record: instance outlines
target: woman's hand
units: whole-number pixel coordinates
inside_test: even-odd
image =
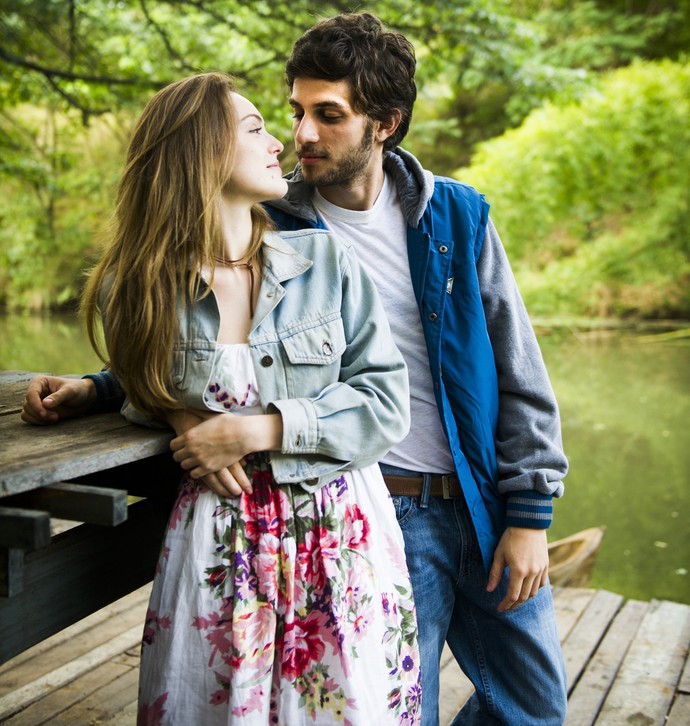
[[[246,416],[239,416],[227,413],[207,417],[172,440],[170,447],[174,451],[173,458],[196,479],[226,468],[231,468],[243,459],[248,453],[279,449],[282,441],[282,420],[279,414],[270,414]]]
[[[204,482],[206,486],[220,496],[225,497],[238,497],[244,492],[252,494],[252,487],[242,465],[244,461],[240,460],[230,465],[197,477]],[[205,421],[228,415],[205,411],[197,411],[181,410],[170,413],[167,418],[168,422],[174,429],[178,437],[173,441],[178,441],[180,437]],[[179,461],[174,453],[173,458]]]

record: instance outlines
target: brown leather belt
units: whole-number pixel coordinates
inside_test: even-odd
[[[383,474],[383,478],[390,493],[395,496],[419,496],[422,494],[423,476],[410,477],[395,475]],[[462,492],[458,478],[454,475],[437,475],[431,477],[430,496],[439,496],[445,499],[449,499],[462,496]]]

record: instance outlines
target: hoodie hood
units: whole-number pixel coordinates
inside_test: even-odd
[[[422,217],[434,190],[434,178],[431,172],[425,170],[413,155],[399,147],[384,155],[383,168],[392,178],[396,186],[407,223],[414,228],[418,228]],[[305,220],[309,226],[314,226],[319,222],[312,200],[312,187],[304,181],[300,164],[298,163],[293,170],[284,176],[288,183],[288,191],[282,199],[265,202],[264,206],[277,209],[285,213]]]

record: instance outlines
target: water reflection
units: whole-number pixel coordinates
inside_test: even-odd
[[[0,315],[0,370],[23,370],[49,372],[56,374],[77,373],[98,370],[102,367],[102,363],[91,348],[84,327],[78,323],[74,314],[65,313],[48,316],[22,315]]]
[[[639,342],[632,337],[596,339],[540,335],[540,341],[561,408],[565,445],[571,464],[564,498],[555,503],[555,520],[549,536],[554,539],[591,526],[606,524],[607,528],[591,584],[636,599],[660,598],[690,603],[690,537],[687,520],[690,502],[690,344]],[[79,373],[97,370],[102,366],[72,315],[44,317],[0,316],[0,369]]]
[[[690,345],[642,342],[632,336],[600,339],[562,339],[541,336],[540,341],[561,408],[564,442],[571,464],[564,498],[556,503],[551,537],[560,537],[586,527],[603,524],[607,527],[591,585],[645,600],[653,597],[690,603],[690,535],[688,529],[690,462],[690,431],[687,424],[690,411]]]

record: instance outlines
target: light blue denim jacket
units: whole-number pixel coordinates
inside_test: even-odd
[[[283,424],[282,451],[269,453],[275,481],[296,484],[312,492],[332,479],[336,472],[375,464],[387,450],[405,436],[409,428],[409,393],[407,368],[394,342],[375,286],[357,262],[352,248],[325,231],[308,230],[285,233],[268,232],[265,239],[262,278],[256,310],[248,340],[262,406],[266,412],[280,412]],[[191,305],[180,306],[180,339],[174,353],[173,374],[174,394],[186,407],[204,410],[204,394],[211,376],[220,318],[215,296],[212,292]],[[126,401],[121,412],[131,421],[144,424],[152,422]]]

